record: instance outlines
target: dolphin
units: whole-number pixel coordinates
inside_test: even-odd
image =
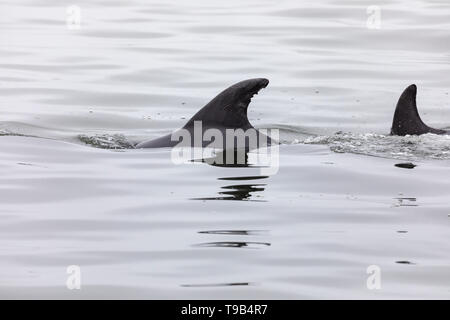
[[[263,137],[267,146],[271,144],[270,138],[256,130],[250,123],[247,116],[247,110],[253,96],[269,84],[269,80],[262,78],[256,78],[239,82],[226,89],[219,94],[201,109],[180,129],[170,134],[151,140],[142,142],[136,145],[136,148],[150,148],[173,147],[180,143],[180,134],[188,132],[191,136],[190,141],[187,141],[187,145],[193,147],[203,147],[210,146],[217,147],[211,143],[221,142],[221,146],[227,146],[226,132],[228,128],[236,130],[241,129],[246,132],[252,128],[257,135],[257,142],[259,146]],[[195,140],[194,135],[198,133],[201,137],[209,128],[222,135],[222,141],[218,141],[216,137],[209,139],[201,139],[199,146]],[[249,139],[236,143],[237,139],[233,137],[235,149],[245,148],[247,150],[251,149]],[[201,131],[196,131],[197,126],[201,124]]]
[[[416,104],[417,86],[413,84],[404,90],[398,101],[395,112],[391,131],[391,135],[405,136],[406,135],[420,135],[428,133],[439,134],[439,135],[450,134],[450,131],[446,130],[432,128],[426,125],[421,119]]]

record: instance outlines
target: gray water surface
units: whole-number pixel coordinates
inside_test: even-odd
[[[449,190],[450,144],[449,136],[393,137],[388,135],[397,98],[408,84],[418,84],[418,103],[423,119],[433,127],[450,128],[450,19],[450,5],[445,1],[265,1],[63,1],[43,0],[39,1],[4,1],[0,6],[0,292],[2,298],[289,298],[450,298]],[[200,108],[224,88],[242,79],[266,76],[272,82],[250,103],[249,118],[256,127],[280,129],[280,167],[276,174],[264,175],[256,163],[240,168],[212,166],[202,162],[172,163],[170,150],[134,150],[134,143],[167,133],[181,126]],[[68,290],[66,268],[71,265],[81,266],[82,290]],[[76,4],[82,11],[80,30],[66,28],[67,6]],[[373,264],[381,269],[381,289],[367,289],[367,268]],[[374,5],[381,7],[380,29],[367,29],[367,7]]]

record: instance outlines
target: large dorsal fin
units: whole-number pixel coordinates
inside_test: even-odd
[[[417,90],[417,86],[413,84],[406,88],[400,97],[396,107],[391,132],[392,135],[397,135],[401,136],[408,135],[419,135],[427,133],[443,134],[446,131],[431,128],[424,123],[421,119],[418,111],[416,102]]]
[[[202,130],[213,128],[221,130],[228,129],[240,129],[247,130],[252,128],[247,116],[247,110],[252,97],[268,85],[269,81],[263,78],[258,78],[241,81],[235,84],[223,91],[219,94],[200,110],[187,122],[183,128],[193,133],[195,130],[194,122],[201,121]],[[142,142],[136,145],[136,148],[144,148],[173,147],[179,143],[178,139],[172,140],[172,134],[167,135],[153,140]],[[271,139],[267,137],[269,145],[271,143]],[[257,139],[262,139],[259,135]],[[209,146],[210,142],[206,141]]]

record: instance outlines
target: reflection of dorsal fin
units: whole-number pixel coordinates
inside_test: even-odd
[[[443,134],[447,133],[445,131],[431,128],[426,125],[421,119],[416,104],[417,86],[414,84],[407,87],[400,97],[395,111],[391,134],[400,136],[409,135],[419,135],[427,133]]]

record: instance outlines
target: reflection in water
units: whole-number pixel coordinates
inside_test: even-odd
[[[199,231],[198,233],[203,234],[207,234],[226,235],[259,235],[268,232],[265,230],[207,230],[205,231]]]
[[[32,166],[34,165],[30,163],[19,162],[16,164],[20,165],[25,166]]]
[[[399,207],[417,207],[419,206],[415,203],[417,200],[417,198],[407,197],[401,197],[393,199],[396,200],[396,204],[395,202],[394,206]]]
[[[219,152],[211,157],[207,158],[197,159],[191,160],[194,162],[199,162],[206,163],[213,166],[224,167],[250,167],[248,152],[234,150],[232,151],[225,151]]]
[[[265,200],[257,200],[251,199],[254,192],[261,192],[265,190],[264,186],[267,184],[241,184],[237,185],[231,185],[220,187],[226,190],[217,193],[222,196],[215,197],[211,197],[193,198],[190,200],[230,200],[253,201],[257,201],[262,202]],[[218,180],[222,180],[229,181],[234,180],[238,181],[249,180],[255,180],[268,178],[268,176],[243,176],[239,177],[226,177],[218,178]]]
[[[214,197],[193,198],[190,200],[229,200],[252,201],[265,201],[263,200],[251,200],[252,194],[254,192],[260,192],[265,190],[265,184],[248,184],[244,185],[233,185],[220,187],[223,189],[228,190],[217,193],[222,196]]]
[[[409,261],[403,260],[405,261],[396,261],[397,264],[403,264],[414,265],[415,263]]]
[[[248,286],[252,285],[251,283],[247,282],[235,282],[233,283],[225,283],[207,284],[185,284],[180,286],[183,287],[188,287],[192,288],[199,287],[197,288],[206,287],[214,287],[233,286]]]
[[[418,166],[412,163],[397,163],[399,164],[395,164],[395,168],[396,167],[407,169],[413,169]]]
[[[268,176],[244,176],[240,177],[228,177],[218,178],[218,180],[223,180],[227,181],[232,180],[232,181],[247,180],[255,180],[268,178]]]
[[[198,159],[194,159],[190,161],[197,162],[206,163],[210,165],[219,167],[242,168],[250,167],[253,168],[267,168],[270,166],[266,161],[259,158],[260,153],[252,153],[253,156],[251,160],[249,157],[250,152],[242,150],[226,150],[217,153],[209,157]]]
[[[201,243],[194,246],[203,247],[226,248],[238,248],[257,249],[261,249],[258,247],[269,246],[272,244],[265,242],[253,242],[231,241],[222,241],[221,242],[217,242]]]

